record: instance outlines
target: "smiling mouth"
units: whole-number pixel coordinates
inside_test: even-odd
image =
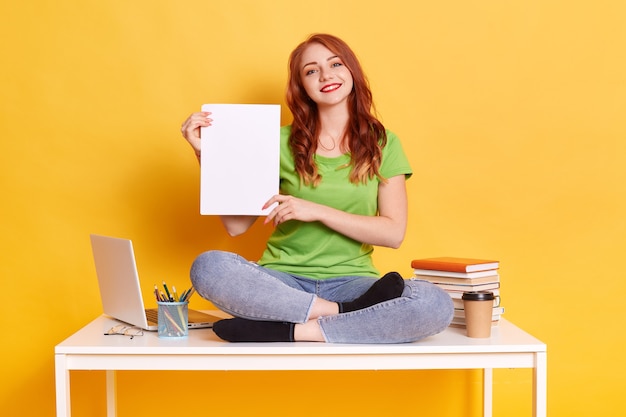
[[[325,86],[324,86],[320,91],[325,93],[334,91],[342,86],[340,85],[342,84],[333,84]]]

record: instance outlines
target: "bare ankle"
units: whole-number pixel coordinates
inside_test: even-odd
[[[320,317],[325,316],[335,315],[339,313],[339,305],[334,302],[319,298],[315,298],[309,317],[309,321]]]
[[[296,324],[294,330],[294,341],[306,341],[321,342],[325,342],[320,326],[317,320],[313,319],[301,324]]]

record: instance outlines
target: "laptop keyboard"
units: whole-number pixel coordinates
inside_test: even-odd
[[[145,311],[148,321],[155,323],[158,323],[158,310],[154,309],[146,309]]]

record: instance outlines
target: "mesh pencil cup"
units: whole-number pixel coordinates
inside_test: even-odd
[[[188,336],[188,301],[183,302],[157,302],[158,306],[158,337],[183,337]]]

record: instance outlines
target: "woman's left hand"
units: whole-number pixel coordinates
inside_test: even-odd
[[[362,243],[393,248],[399,248],[405,236],[407,222],[408,210],[405,175],[392,176],[384,183],[379,183],[378,214],[371,216],[350,213],[324,205],[286,195],[275,195],[263,206],[264,210],[277,203],[265,220],[265,224],[272,222],[276,225],[292,220],[307,222],[319,221],[327,227],[347,237]]]
[[[276,226],[289,220],[297,220],[305,222],[310,222],[318,220],[320,205],[315,203],[287,195],[276,195],[269,199],[262,208],[265,209],[277,203],[276,207],[269,213],[264,222],[266,224],[273,222],[275,226]]]

